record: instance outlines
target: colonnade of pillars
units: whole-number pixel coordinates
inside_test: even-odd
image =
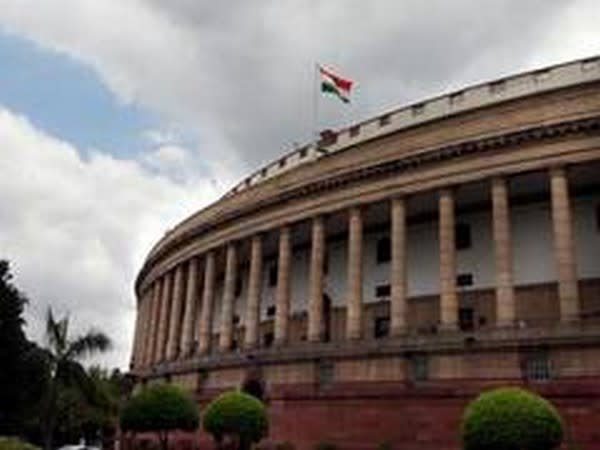
[[[216,279],[215,249],[201,256],[195,256],[158,278],[144,294],[139,307],[134,343],[135,366],[139,367],[196,354],[204,355],[210,352]],[[549,172],[555,254],[557,269],[561,321],[578,320],[579,306],[572,224],[567,175],[563,167],[553,167]],[[506,177],[494,177],[490,183],[496,281],[496,322],[500,327],[514,324],[516,313],[513,279],[509,198]],[[452,188],[444,188],[438,192],[440,291],[440,323],[442,328],[452,330],[458,327],[458,301],[456,281],[455,214],[455,196]],[[407,226],[406,200],[401,197],[391,198],[390,335],[399,337],[406,332],[409,319],[407,301]],[[354,206],[348,212],[348,243],[346,309],[346,339],[360,339],[363,334],[362,264],[363,244],[363,214],[360,206]],[[323,266],[325,254],[325,221],[322,215],[312,218],[308,298],[307,340],[315,343],[322,339]],[[290,310],[290,275],[293,268],[290,224],[284,224],[279,230],[274,339],[276,345],[283,345],[288,341]],[[258,346],[259,333],[263,248],[263,237],[258,233],[250,238],[250,263],[243,345],[246,350]],[[238,252],[236,243],[227,243],[226,248],[224,286],[222,295],[218,347],[223,353],[231,349],[233,340],[233,309],[238,272]]]

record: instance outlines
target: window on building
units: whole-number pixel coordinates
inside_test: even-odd
[[[390,330],[390,318],[387,316],[383,317],[375,317],[374,336],[377,339],[383,338],[389,336]]]
[[[276,261],[270,265],[269,270],[269,286],[271,287],[276,286],[277,282],[277,274],[278,270]]]
[[[232,320],[232,321],[234,325],[238,325],[240,322],[240,316],[238,314],[234,314]]]
[[[458,316],[459,322],[459,328],[463,331],[472,331],[474,328],[474,311],[472,307],[460,307]]]
[[[272,305],[270,306],[268,306],[266,312],[267,317],[274,317],[276,312],[276,306]]]
[[[268,332],[263,335],[263,346],[266,348],[268,348],[272,346],[274,340],[274,336],[273,332]]]
[[[409,360],[409,376],[412,381],[426,381],[429,377],[429,364],[427,355],[422,353],[418,353],[410,355]]]
[[[455,228],[455,246],[457,250],[461,250],[470,248],[472,244],[471,230],[471,226],[466,223],[458,223]]]
[[[329,252],[327,251],[325,251],[323,257],[323,274],[326,275],[328,274],[329,270]]]
[[[376,262],[379,264],[389,262],[391,259],[391,242],[389,237],[384,237],[377,240],[376,255]]]
[[[463,287],[472,286],[473,284],[473,275],[470,273],[461,273],[463,274],[458,274],[456,278],[456,283],[458,287]]]
[[[377,298],[385,297],[389,297],[391,292],[391,288],[389,284],[384,284],[386,285],[380,285],[376,286],[375,290],[375,294]]]
[[[334,375],[335,367],[333,361],[325,361],[321,360],[318,364],[317,379],[318,386],[321,388],[325,388],[331,386],[334,381]]]
[[[549,380],[551,377],[551,373],[550,360],[548,352],[544,350],[540,350],[528,353],[524,356],[525,360],[524,364],[525,376],[528,380],[541,381]]]

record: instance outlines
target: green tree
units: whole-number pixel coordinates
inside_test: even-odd
[[[559,447],[563,438],[563,426],[558,412],[548,401],[533,393],[523,389],[511,387],[497,389],[485,392],[468,405],[463,416],[462,427],[463,450],[553,450]]]
[[[24,435],[27,430],[27,422],[34,422],[34,412],[38,410],[38,399],[42,397],[46,384],[48,372],[44,353],[34,344],[27,340],[23,329],[25,322],[23,318],[24,309],[29,299],[13,284],[9,262],[5,260],[0,260],[0,413],[0,435]]]
[[[217,446],[221,447],[227,441],[231,442],[237,450],[249,450],[252,444],[260,441],[268,433],[268,421],[266,409],[263,403],[253,396],[236,390],[223,393],[213,400],[207,407],[203,416],[203,429],[212,435]]]
[[[94,386],[88,375],[80,362],[84,358],[109,349],[111,345],[110,339],[102,332],[92,329],[86,333],[73,339],[69,338],[69,320],[68,315],[57,321],[55,318],[50,307],[46,319],[46,338],[47,342],[46,351],[49,363],[50,377],[44,412],[43,432],[44,436],[44,448],[48,450],[52,449],[53,436],[57,421],[59,393],[62,388],[71,387],[78,389],[87,396],[93,396]]]
[[[125,432],[153,432],[157,434],[161,450],[167,450],[169,433],[175,430],[192,431],[197,430],[199,423],[198,409],[194,400],[181,388],[175,385],[161,382],[152,384],[143,388],[129,399],[125,404],[121,413],[120,421],[121,429]]]

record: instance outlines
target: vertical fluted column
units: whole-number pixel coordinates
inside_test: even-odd
[[[137,368],[143,365],[144,359],[147,349],[147,336],[149,332],[151,309],[153,297],[153,288],[149,287],[142,299],[143,303],[140,309],[141,315],[138,315],[139,322],[136,326],[138,329],[137,342],[136,357],[135,359]]]
[[[183,302],[184,284],[184,275],[183,264],[179,264],[174,270],[174,279],[170,313],[166,355],[166,360],[172,360],[177,357],[179,350],[179,345],[181,318],[181,314]]]
[[[159,362],[164,360],[166,356],[166,351],[167,337],[169,326],[169,316],[170,310],[173,273],[169,272],[163,276],[163,285],[158,328],[158,334],[157,353],[155,362]]]
[[[232,342],[233,318],[233,305],[235,293],[237,270],[237,259],[235,243],[230,243],[227,247],[225,276],[222,302],[221,307],[221,318],[219,342],[219,349],[222,351],[228,351],[231,347]]]
[[[181,337],[180,346],[181,352],[183,356],[188,356],[191,354],[194,337],[194,321],[196,314],[196,307],[198,292],[199,262],[197,257],[192,257],[189,262],[188,270],[186,294],[183,323]]]
[[[505,179],[501,177],[492,178],[491,197],[492,195],[492,211],[493,233],[495,256],[496,288],[496,322],[498,326],[509,326],[515,323],[515,306],[512,267],[512,246],[510,228],[510,216],[508,190],[507,183]]]
[[[555,255],[558,275],[558,285],[561,321],[571,321],[579,319],[580,310],[574,246],[572,227],[572,221],[567,176],[563,167],[558,167],[550,170],[551,197]]]
[[[291,256],[291,231],[289,226],[284,226],[280,228],[279,241],[279,249],[278,254],[276,298],[275,333],[275,345],[282,345],[287,342],[290,304],[290,278]]]
[[[144,363],[145,366],[152,364],[155,360],[157,341],[157,326],[159,322],[160,309],[162,290],[162,283],[160,279],[156,279],[153,284],[152,309],[150,320],[149,329],[147,335],[147,349],[145,354]]]
[[[349,227],[347,273],[347,288],[346,292],[347,302],[346,339],[360,339],[362,335],[362,280],[363,227],[361,209],[358,207],[352,207],[349,212]]]
[[[393,198],[391,204],[391,271],[390,275],[391,281],[390,327],[390,332],[391,336],[399,336],[405,333],[407,328],[407,278],[406,274],[407,270],[406,265],[406,213],[405,200],[401,198]]]
[[[456,261],[455,238],[454,195],[452,189],[442,189],[439,194],[439,248],[440,253],[439,257],[440,271],[440,319],[442,328],[447,329],[453,329],[457,327],[458,319],[458,302],[456,288]]]
[[[245,329],[245,348],[255,348],[258,342],[258,335],[260,304],[261,291],[262,265],[262,239],[260,235],[256,235],[252,237],[251,246],[251,255],[249,279],[247,303],[247,307]]]
[[[313,217],[312,226],[311,255],[310,259],[309,278],[308,320],[308,328],[307,337],[309,341],[314,342],[321,340],[322,311],[323,295],[323,266],[325,247],[325,238],[324,221],[322,216]]]
[[[214,296],[215,270],[215,256],[213,250],[207,253],[205,262],[204,285],[198,337],[198,352],[203,355],[207,353],[210,347],[212,328],[213,302]]]

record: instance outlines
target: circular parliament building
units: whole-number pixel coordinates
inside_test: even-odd
[[[343,129],[323,132],[318,143],[294,150],[252,174],[216,202],[173,227],[151,250],[136,280],[137,318],[130,372],[140,385],[162,379],[190,389],[201,408],[223,390],[240,387],[263,399],[270,415],[269,443],[292,442],[297,450],[307,450],[326,440],[341,449],[368,450],[389,441],[396,449],[457,450],[462,408],[483,389],[501,385],[524,385],[550,399],[559,409],[571,440],[586,449],[600,446],[600,144],[600,56],[503,78],[396,109]],[[194,435],[180,435],[182,448],[204,448],[210,437],[200,430]]]

